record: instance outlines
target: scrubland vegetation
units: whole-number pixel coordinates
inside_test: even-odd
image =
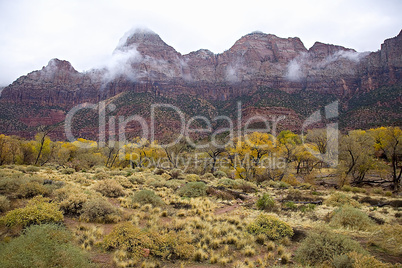
[[[340,136],[339,166],[333,167],[314,156],[315,152],[329,152],[320,130],[311,130],[305,138],[286,130],[279,134],[277,140],[268,134],[254,133],[223,148],[196,150],[184,144],[165,150],[146,141],[139,146],[122,149],[117,147],[98,148],[95,142],[80,140],[90,146],[84,150],[73,143],[54,142],[39,133],[35,142],[0,135],[0,267],[280,267],[399,267],[402,262],[402,200],[399,189],[400,185],[402,135],[400,128],[381,128],[366,131],[356,130]],[[187,159],[196,154],[197,158],[187,162],[185,169],[177,155]],[[278,165],[272,165],[278,158],[282,159]],[[244,142],[247,137],[251,143]]]

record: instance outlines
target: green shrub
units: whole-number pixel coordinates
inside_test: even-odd
[[[53,203],[49,203],[50,200],[41,196],[37,196],[28,202],[27,206],[23,208],[19,208],[8,212],[2,219],[6,226],[11,227],[16,226],[20,226],[25,227],[34,224],[55,223],[59,223],[63,221],[63,214],[58,208],[57,204]]]
[[[338,207],[342,206],[347,205],[354,207],[360,207],[360,205],[357,201],[346,195],[342,193],[338,192],[337,192],[333,194],[325,200],[324,204],[331,206]]]
[[[93,186],[94,190],[101,193],[102,194],[107,197],[119,197],[125,195],[123,187],[116,181],[112,179],[107,179],[98,182]]]
[[[22,184],[19,188],[18,192],[18,196],[26,198],[31,198],[38,195],[47,196],[51,193],[50,192],[49,188],[48,188],[42,184],[40,184],[37,182],[29,182],[25,184]]]
[[[6,196],[0,195],[0,212],[4,212],[8,210],[10,207],[10,202]]]
[[[181,196],[188,197],[196,197],[205,196],[206,194],[206,184],[203,182],[190,182],[188,183],[178,190],[178,194]]]
[[[318,229],[318,230],[310,232],[306,238],[302,242],[296,252],[296,259],[300,262],[305,265],[310,265],[323,264],[324,262],[331,263],[331,265],[335,257],[343,255],[353,251],[360,253],[365,253],[364,249],[361,246],[358,242],[352,240],[348,237],[340,234],[333,233],[332,231],[325,229]]]
[[[27,228],[21,236],[12,240],[8,243],[0,245],[0,267],[7,268],[22,267],[36,267],[40,268],[55,267],[64,267],[68,268],[83,267],[93,267],[85,253],[71,243],[72,237],[70,233],[64,228],[58,225],[46,224],[34,225]]]
[[[28,182],[28,180],[20,174],[12,174],[14,175],[4,177],[0,177],[0,194],[15,195],[20,187],[22,185]]]
[[[82,210],[82,213],[80,219],[86,221],[90,222],[107,223],[111,223],[116,222],[120,219],[118,210],[113,205],[103,198],[94,198],[84,203]]]
[[[293,236],[293,230],[290,225],[284,222],[273,216],[264,214],[260,214],[254,221],[247,226],[247,231],[250,233],[255,235],[264,234],[270,239],[275,240],[285,237],[289,237]]]
[[[337,209],[334,214],[331,220],[330,224],[335,227],[341,227],[359,230],[368,230],[374,223],[365,213],[360,210],[359,209],[348,206],[344,206],[344,207]]]
[[[132,197],[132,203],[138,203],[142,205],[149,204],[150,204],[155,207],[162,206],[164,205],[164,203],[162,199],[152,191],[150,190],[139,190],[141,191],[136,191]]]
[[[275,202],[274,200],[269,194],[265,193],[257,200],[256,205],[257,209],[261,210],[265,210],[269,211],[273,210],[275,206]]]

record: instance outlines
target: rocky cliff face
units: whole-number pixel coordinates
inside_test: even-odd
[[[44,68],[21,77],[4,89],[2,100],[17,102],[35,102],[48,105],[59,104],[68,106],[85,101],[94,101],[130,90],[139,91],[154,91],[163,94],[175,94],[184,91],[191,94],[200,94],[209,99],[227,99],[244,94],[260,85],[276,88],[288,92],[296,92],[302,90],[310,90],[315,92],[336,94],[340,97],[348,97],[359,91],[368,91],[383,85],[391,85],[400,82],[402,62],[402,34],[385,41],[380,51],[372,53],[358,53],[352,49],[316,42],[308,51],[299,38],[280,38],[274,35],[255,32],[242,37],[228,50],[221,54],[216,55],[207,50],[200,50],[183,55],[167,44],[155,33],[147,31],[136,31],[120,44],[114,52],[123,58],[115,70],[95,70],[85,73],[79,73],[68,62],[54,59]],[[248,88],[245,92],[244,87]]]
[[[385,40],[380,51],[369,53],[359,53],[352,49],[316,42],[308,51],[299,38],[281,38],[274,35],[256,32],[243,36],[228,50],[220,54],[215,54],[208,50],[203,49],[183,55],[167,44],[156,34],[149,31],[139,30],[123,38],[113,54],[116,59],[115,65],[102,69],[81,73],[76,71],[69,62],[56,59],[52,59],[47,66],[19,78],[1,92],[0,102],[2,107],[14,104],[38,105],[44,108],[55,106],[66,111],[77,104],[85,102],[95,102],[112,97],[124,92],[150,93],[156,96],[174,98],[182,94],[197,96],[209,101],[229,101],[242,96],[251,96],[261,87],[272,88],[297,96],[304,94],[332,95],[343,101],[346,108],[347,101],[357,94],[363,94],[384,86],[402,85],[402,30],[397,37]],[[21,122],[28,126],[32,125],[22,116]],[[58,122],[62,119],[59,111],[53,111],[58,114]]]

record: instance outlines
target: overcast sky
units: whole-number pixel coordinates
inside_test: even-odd
[[[341,45],[361,51],[377,51],[384,39],[396,36],[402,28],[402,0],[335,0],[331,1],[315,0],[310,1],[296,0],[249,0],[245,1],[225,0],[182,1],[166,0],[155,1],[151,0],[132,1],[116,0],[66,0],[62,1],[52,0],[0,0],[0,85],[8,85],[20,76],[41,68],[52,58],[67,59],[79,72],[102,66],[108,60],[124,33],[135,27],[146,27],[159,34],[164,41],[183,54],[203,48],[209,49],[215,53],[220,53],[229,48],[242,36],[255,30],[274,34],[280,37],[300,37],[307,48],[311,47],[315,41]]]

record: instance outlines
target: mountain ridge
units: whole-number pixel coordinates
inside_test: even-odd
[[[359,53],[352,49],[339,46],[317,42],[308,50],[298,37],[282,38],[275,35],[256,32],[245,35],[238,40],[226,51],[216,54],[206,49],[202,49],[182,55],[166,43],[154,32],[141,30],[124,37],[114,51],[115,60],[114,65],[79,73],[68,61],[52,59],[47,66],[19,78],[11,84],[4,88],[0,97],[1,113],[6,113],[9,105],[27,105],[40,106],[42,110],[51,111],[56,106],[57,121],[50,118],[46,125],[62,122],[62,115],[76,105],[85,102],[96,103],[125,92],[139,93],[144,92],[173,99],[183,94],[200,97],[211,103],[222,101],[233,101],[242,96],[253,96],[261,87],[275,89],[286,93],[288,97],[295,96],[310,98],[329,95],[328,99],[338,98],[345,110],[353,97],[353,105],[356,105],[356,96],[380,89],[395,86],[399,89],[402,83],[402,30],[397,37],[386,39],[378,52]],[[28,123],[26,118],[33,118],[31,114],[21,113],[18,125],[26,125],[25,133],[36,124]],[[1,133],[13,133],[9,128],[10,122],[2,121]],[[312,101],[318,105],[326,104]]]

